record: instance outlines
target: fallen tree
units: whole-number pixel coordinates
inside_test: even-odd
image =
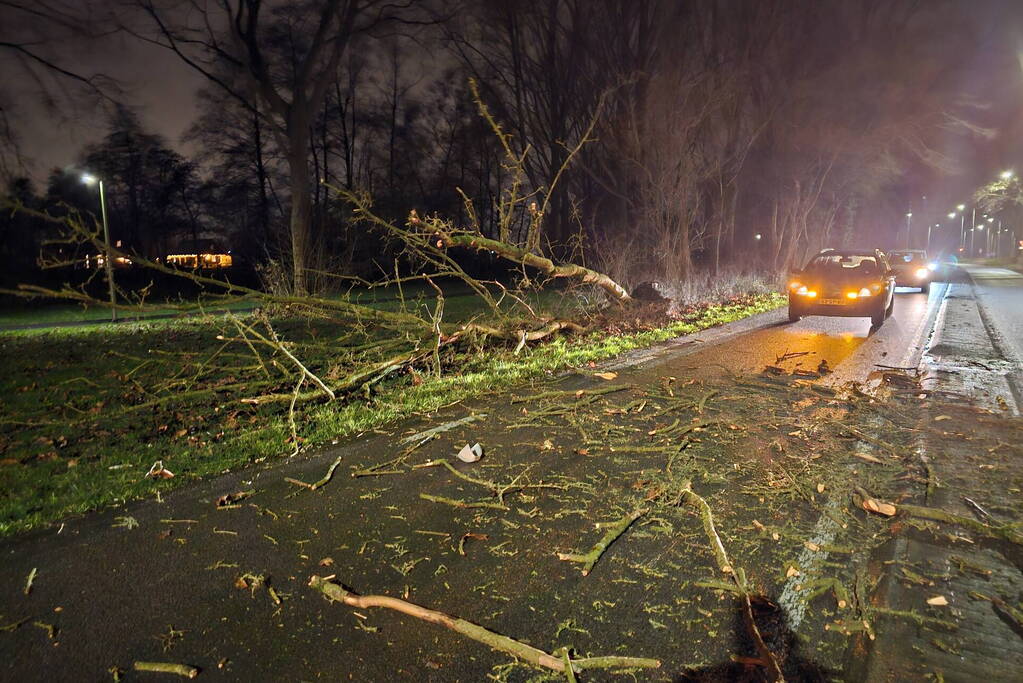
[[[152,312],[203,313],[206,308],[228,309],[242,302],[257,307],[253,313],[208,318],[219,348],[198,366],[192,378],[182,377],[178,364],[188,352],[179,350],[160,377],[143,387],[126,367],[133,388],[116,408],[105,410],[105,417],[173,413],[171,406],[183,397],[231,410],[239,404],[247,410],[265,407],[265,413],[285,412],[293,452],[298,452],[300,441],[296,407],[309,402],[369,399],[377,384],[401,375],[420,382],[423,375],[435,377],[462,370],[467,360],[488,348],[521,351],[527,346],[561,335],[587,332],[585,305],[567,315],[550,313],[539,308],[534,297],[553,282],[603,292],[610,301],[623,306],[632,300],[627,291],[609,276],[577,263],[559,261],[542,249],[544,216],[562,173],[589,138],[593,124],[569,152],[561,169],[549,187],[527,188],[524,163],[530,149],[517,150],[476,94],[479,111],[503,145],[510,177],[494,200],[499,223],[495,235],[484,235],[471,203],[465,199],[466,226],[460,227],[440,216],[422,217],[412,210],[403,226],[374,213],[372,199],[367,193],[330,188],[351,205],[356,219],[396,246],[392,271],[380,265],[380,276],[372,280],[331,272],[350,289],[337,296],[292,293],[248,286],[198,270],[185,270],[107,243],[99,224],[65,205],[58,216],[12,203],[5,206],[54,224],[59,236],[45,244],[41,265],[50,269],[73,267],[77,254],[100,254],[105,262],[130,263],[133,269],[182,280],[205,294],[198,303],[151,302],[148,287],[131,292],[110,283],[114,293],[108,300],[90,293],[90,281],[112,276],[112,269],[96,269],[83,284],[50,286],[24,284],[0,294],[65,301],[142,316]],[[514,265],[512,282],[474,277],[463,266],[465,251],[488,252]],[[330,345],[281,331],[323,319],[350,331]],[[445,312],[446,288],[451,281],[474,294],[481,312],[455,317]],[[390,288],[397,292],[399,307],[366,304],[352,294],[356,288],[371,290]],[[407,305],[403,289],[412,282],[424,286],[412,306]],[[236,350],[252,362],[242,368],[223,361]],[[225,370],[223,378],[203,383],[212,376],[205,368],[218,365]],[[137,360],[142,365],[162,362],[160,356]],[[89,421],[88,412],[71,416],[71,421]]]

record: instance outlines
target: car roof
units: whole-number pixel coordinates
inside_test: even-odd
[[[832,249],[825,249],[814,256],[828,255],[829,256],[864,256],[875,257],[876,254],[875,250],[867,250],[845,249],[840,250]]]

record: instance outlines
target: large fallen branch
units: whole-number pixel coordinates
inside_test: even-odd
[[[537,269],[552,278],[564,278],[576,280],[585,284],[592,284],[598,286],[613,300],[623,304],[631,302],[632,298],[623,287],[607,275],[576,264],[557,264],[550,258],[536,254],[516,245],[485,237],[477,233],[454,233],[438,232],[438,241],[449,247],[459,247],[482,252],[492,252],[505,259]]]
[[[585,331],[584,327],[572,321],[556,320],[545,324],[537,329],[529,330],[525,329],[505,330],[492,326],[476,323],[470,323],[462,326],[459,333],[454,336],[460,336],[461,333],[475,331],[492,337],[506,339],[519,342],[519,349],[527,342],[541,340],[563,330],[573,333],[581,333]]]
[[[331,602],[340,602],[357,609],[386,608],[435,624],[445,627],[497,650],[510,654],[528,663],[560,672],[566,672],[564,659],[506,636],[496,633],[474,623],[395,598],[379,595],[359,596],[332,582],[332,577],[321,577],[314,575],[309,579],[309,586],[321,592]],[[658,668],[661,662],[655,659],[615,656],[569,659],[572,670],[634,668]]]

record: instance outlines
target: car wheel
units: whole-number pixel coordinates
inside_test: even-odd
[[[791,323],[799,322],[802,316],[796,311],[790,305],[788,309],[788,321]]]
[[[871,315],[871,319],[872,327],[876,328],[880,327],[883,323],[887,316],[887,311],[883,309]]]
[[[926,283],[928,284],[923,285],[920,289],[922,293],[929,293],[930,285],[930,283]]]

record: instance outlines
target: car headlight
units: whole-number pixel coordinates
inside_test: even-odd
[[[799,290],[801,288],[805,289],[802,284],[797,281],[793,281],[789,283],[789,289],[793,291]]]
[[[852,299],[856,299],[862,297],[868,297],[872,295],[871,290],[865,287],[857,291],[850,291],[846,293],[847,298]]]
[[[927,268],[932,272],[937,270],[938,266],[937,262],[933,262],[928,264]]]
[[[870,289],[865,287],[861,289],[860,289],[858,293],[859,297],[867,297],[872,295],[872,293]]]
[[[920,268],[915,271],[916,277],[920,278],[924,278],[928,276],[930,272],[929,268]]]
[[[813,290],[808,289],[805,285],[800,285],[796,290],[796,295],[804,296],[810,298],[814,298],[817,296],[817,292]]]

